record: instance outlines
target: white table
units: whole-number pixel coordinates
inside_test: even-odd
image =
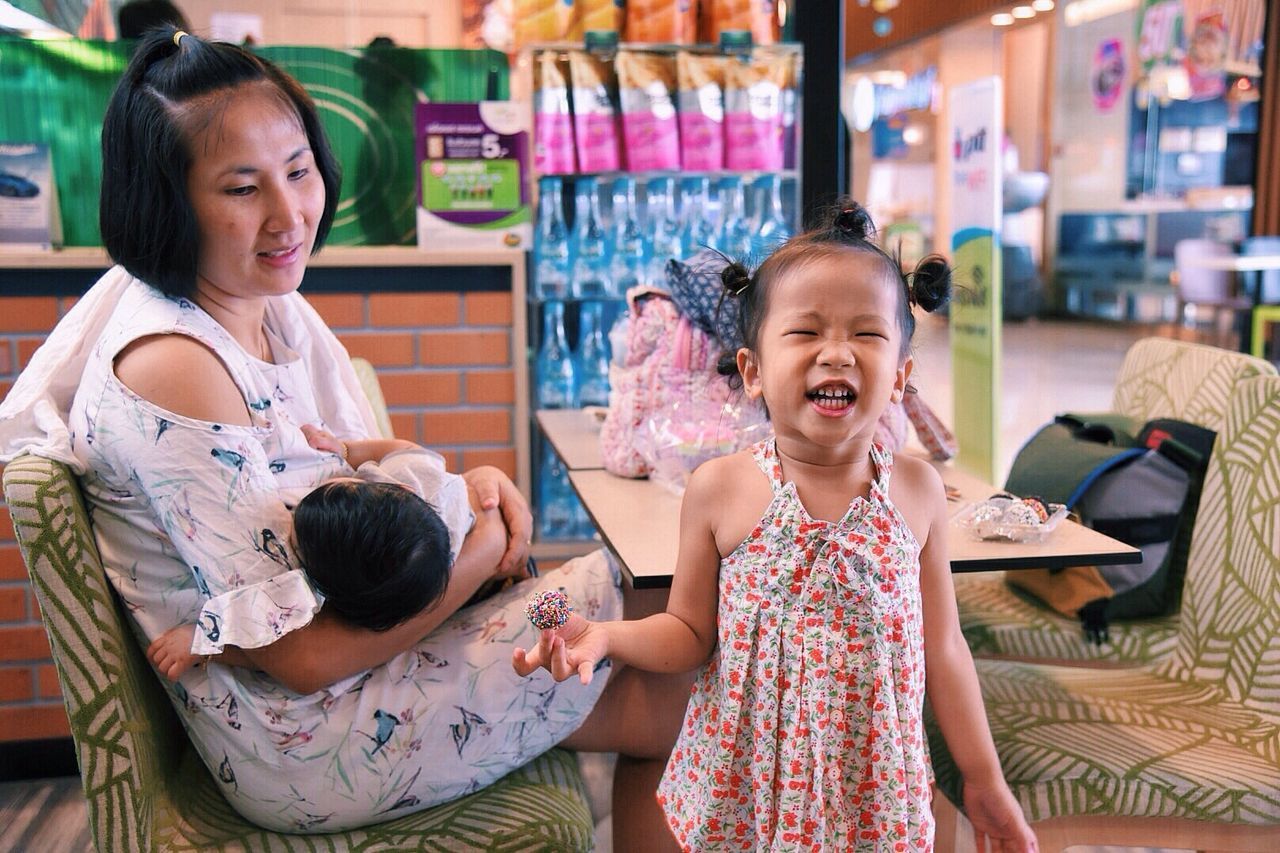
[[[670,587],[678,550],[680,497],[654,481],[619,478],[600,468],[575,468],[566,460],[572,485],[608,547],[617,556],[635,589]],[[1135,563],[1141,560],[1140,550],[1065,519],[1044,543],[1019,543],[976,540],[953,523],[949,536],[952,572],[969,572]],[[937,465],[945,483],[959,494],[951,501],[953,517],[970,504],[987,498],[1000,489],[948,465]],[[569,447],[573,441],[589,440],[590,432],[584,413],[555,412],[556,417],[544,418],[550,412],[540,411],[538,417],[554,448]],[[573,454],[577,459],[590,458],[585,449],[576,447]]]
[[[1270,254],[1248,255],[1236,254],[1219,256],[1198,256],[1189,258],[1184,262],[1190,266],[1213,270],[1242,272],[1280,269],[1280,254]]]

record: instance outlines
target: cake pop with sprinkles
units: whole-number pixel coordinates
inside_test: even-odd
[[[567,596],[563,591],[556,589],[540,591],[530,597],[526,605],[526,614],[532,624],[539,629],[554,629],[563,626],[567,621],[572,610]]]

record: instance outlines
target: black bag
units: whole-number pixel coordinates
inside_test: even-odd
[[[1015,571],[1006,576],[1013,585],[1030,590],[1054,607],[1053,585],[1073,583],[1101,594],[1077,606],[1087,637],[1096,643],[1106,639],[1111,620],[1153,617],[1174,612],[1179,606],[1189,547],[1206,467],[1216,435],[1213,431],[1175,419],[1156,419],[1139,426],[1130,419],[1116,414],[1080,415],[1066,414],[1040,430],[1016,455],[1005,489],[1019,496],[1035,495],[1070,508],[1085,525],[1142,550],[1143,558],[1138,564],[1049,571],[1049,578],[1023,584]],[[1093,575],[1092,586],[1078,584],[1080,571]]]

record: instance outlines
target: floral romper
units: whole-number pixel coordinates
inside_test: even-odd
[[[911,851],[932,849],[933,826],[930,808],[930,775],[922,718],[925,676],[919,578],[919,544],[888,496],[892,456],[882,445],[872,445],[871,456],[876,473],[868,499],[857,495],[839,523],[812,519],[800,501],[793,482],[784,482],[772,438],[750,450],[771,484],[774,498],[748,538],[720,563],[717,650],[696,683],[680,736],[659,789],[659,800],[678,840],[686,850],[740,850]]]

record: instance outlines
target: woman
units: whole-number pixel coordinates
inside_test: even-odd
[[[367,824],[434,805],[480,788],[554,745],[624,753],[615,795],[619,841],[650,838],[661,820],[651,793],[680,722],[687,682],[657,680],[630,669],[612,673],[606,690],[522,681],[511,671],[505,650],[530,628],[522,615],[523,599],[539,585],[561,585],[596,618],[613,618],[623,610],[617,578],[602,555],[585,558],[463,611],[459,608],[486,579],[523,572],[532,519],[511,481],[491,467],[463,474],[484,508],[457,561],[442,602],[400,626],[381,633],[355,628],[326,613],[297,566],[282,490],[305,488],[349,469],[339,456],[310,448],[299,427],[313,422],[349,439],[370,435],[373,423],[342,348],[297,293],[308,257],[324,243],[338,199],[338,172],[311,102],[296,81],[244,50],[170,30],[143,39],[110,103],[104,123],[101,223],[105,246],[118,264],[67,314],[0,410],[0,448],[9,456],[24,449],[69,461],[80,474],[105,567],[141,634],[149,641],[180,622],[198,622],[201,650],[239,647],[256,669],[211,665],[194,669],[168,689],[190,736],[232,805],[247,818],[270,829],[320,832]]]

